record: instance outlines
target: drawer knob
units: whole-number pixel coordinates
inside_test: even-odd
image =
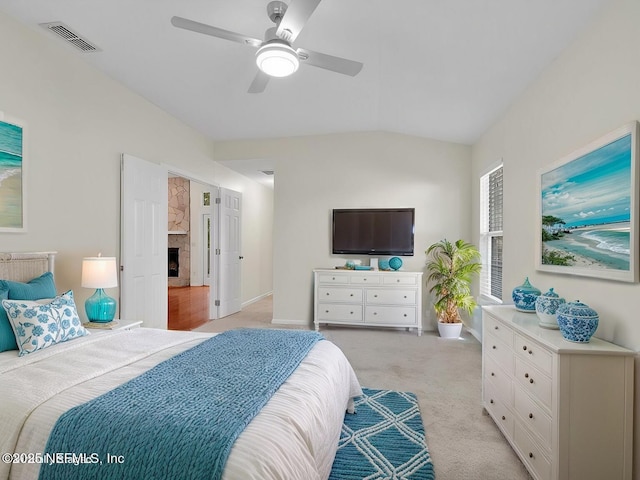
[[[498,326],[494,326],[494,330],[498,330],[500,328]]]
[[[531,385],[532,383],[533,385],[534,381],[531,377],[529,381]]]
[[[355,313],[352,311],[349,313],[352,315]]]
[[[367,278],[365,278],[362,280],[366,282],[367,280]]]
[[[374,298],[377,298],[379,296],[376,294],[374,294]]]
[[[502,420],[506,420],[506,417],[504,415],[500,418],[502,418]]]
[[[332,277],[332,280],[336,280],[336,277]]]
[[[404,298],[406,299],[407,297],[405,294]]]
[[[328,292],[327,291],[326,296],[329,296],[331,294]]]
[[[532,355],[530,354],[532,354],[532,350],[530,348],[528,351],[528,354]]]
[[[490,399],[490,403],[493,404],[494,404],[494,400],[492,399]]]
[[[533,459],[534,457],[533,453],[531,452],[529,452],[529,458]]]
[[[352,293],[349,295],[352,297],[355,295]]]
[[[396,280],[398,284],[400,281],[400,279],[399,279]]]
[[[529,374],[527,373],[525,373],[524,376],[525,378],[529,378]]]
[[[533,419],[533,414],[531,413],[529,413],[528,417],[531,419]]]
[[[325,313],[329,313],[329,310],[325,310]]]
[[[377,315],[377,312],[372,313],[375,315]]]
[[[526,351],[527,350],[527,346],[525,346],[527,345],[523,346],[523,350]]]
[[[493,345],[492,348],[493,349],[495,350],[497,348],[496,345]]]
[[[491,375],[492,377],[496,375],[495,374],[494,372],[491,372]]]

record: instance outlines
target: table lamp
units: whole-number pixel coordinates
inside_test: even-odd
[[[110,288],[117,287],[117,270],[115,257],[105,257],[100,256],[96,257],[83,257],[81,286],[88,288],[96,288],[95,293],[85,301],[85,308],[88,319],[92,322],[106,323],[113,320],[116,312],[116,300],[105,293],[103,288]]]

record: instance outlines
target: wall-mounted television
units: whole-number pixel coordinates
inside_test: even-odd
[[[377,208],[375,209],[334,209],[332,219],[332,254],[396,255],[401,256],[412,256],[414,252],[414,238],[415,208]]]

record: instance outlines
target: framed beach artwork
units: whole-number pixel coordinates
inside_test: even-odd
[[[0,112],[0,232],[26,232],[25,211],[25,173],[24,150],[24,129],[21,123],[4,118]]]
[[[540,188],[539,246],[536,265],[538,270],[631,282],[638,282],[638,122],[632,122],[579,149],[541,172],[539,176]]]

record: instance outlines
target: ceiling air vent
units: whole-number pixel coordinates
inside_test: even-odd
[[[40,25],[61,38],[78,49],[84,52],[93,52],[100,51],[100,49],[73,31],[71,29],[61,22],[50,22],[41,24]]]
[[[269,176],[273,176],[274,175],[274,171],[272,170],[261,170],[262,173]]]

